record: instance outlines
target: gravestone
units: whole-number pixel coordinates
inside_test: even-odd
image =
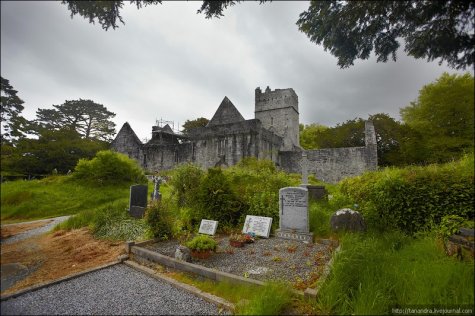
[[[202,219],[199,229],[199,233],[210,235],[214,235],[216,231],[218,223],[218,221]]]
[[[276,236],[280,238],[296,240],[307,242],[313,242],[313,233],[309,233],[309,222],[308,199],[308,189],[301,187],[287,187],[279,190],[279,216],[280,220],[279,224],[279,228],[276,232]]]
[[[348,208],[344,208],[335,212],[332,216],[330,220],[330,226],[333,231],[338,231],[342,230],[347,231],[366,231],[366,226],[364,220],[361,214],[357,211]]]
[[[272,218],[270,217],[263,217],[259,216],[247,215],[245,221],[244,226],[242,232],[245,233],[253,233],[257,236],[268,238],[269,238],[269,236],[272,224]]]
[[[154,190],[151,195],[152,202],[156,200],[159,201],[161,200],[160,185],[162,181],[162,178],[160,177],[154,176],[153,175],[152,180],[154,183]]]
[[[134,185],[130,187],[130,194],[129,213],[132,217],[137,218],[143,218],[147,204],[147,197],[148,185]]]

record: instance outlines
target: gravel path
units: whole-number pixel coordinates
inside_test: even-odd
[[[210,258],[202,260],[198,259],[192,259],[192,262],[203,266],[221,271],[262,281],[275,280],[283,280],[292,282],[301,281],[308,281],[317,277],[323,273],[324,268],[331,258],[332,252],[337,247],[337,242],[330,240],[324,240],[319,243],[307,244],[301,242],[281,239],[272,237],[268,239],[258,239],[255,243],[247,244],[242,248],[236,248],[229,246],[229,241],[228,237],[215,237],[219,243],[217,252],[213,254]],[[160,242],[145,246],[149,249],[174,258],[175,251],[179,244],[175,239],[170,241]]]
[[[106,315],[162,315],[181,314],[214,315],[218,314],[218,308],[214,305],[189,293],[178,289],[164,282],[148,276],[122,264],[119,264],[108,268],[93,272],[77,278],[31,292],[27,293],[16,298],[9,299],[0,303],[2,315],[76,315],[81,314],[89,315],[93,314]]]
[[[14,224],[8,224],[4,226],[6,226],[22,224],[38,222],[53,220],[52,222],[46,225],[26,231],[17,235],[13,236],[1,241],[1,244],[9,244],[23,240],[31,237],[37,235],[47,232],[53,228],[56,225],[68,219],[71,216],[62,216],[60,217],[52,218],[43,220],[39,220],[35,221],[25,222]]]

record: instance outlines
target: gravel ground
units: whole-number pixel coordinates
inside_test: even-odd
[[[58,217],[49,219],[34,221],[26,222],[22,222],[21,224],[37,222],[52,220],[54,220],[52,222],[44,226],[32,229],[6,239],[1,241],[2,244],[9,244],[23,240],[31,237],[37,235],[47,232],[53,228],[56,225],[68,219],[71,216],[60,216],[62,217]],[[8,224],[4,226],[13,225],[17,225],[15,224]]]
[[[166,283],[148,276],[122,264],[119,264],[108,268],[93,272],[77,278],[44,288],[1,302],[1,315],[76,315],[80,314],[87,315],[142,315],[146,314],[161,315],[181,314],[186,315],[194,314],[199,315],[218,315],[218,308],[214,305],[189,293],[178,289]]]
[[[324,266],[331,260],[331,255],[336,246],[336,242],[329,240],[324,240],[319,243],[307,244],[300,242],[276,238],[260,239],[253,243],[247,244],[242,248],[236,248],[229,246],[229,241],[228,237],[218,237],[215,238],[219,243],[217,252],[207,259],[202,260],[198,259],[192,259],[192,262],[206,267],[262,281],[273,280],[283,280],[292,282],[297,281],[307,281],[322,274]],[[178,241],[173,240],[147,245],[146,248],[174,258],[175,249],[179,246]]]

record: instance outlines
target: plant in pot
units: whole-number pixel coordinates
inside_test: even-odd
[[[246,242],[247,242],[246,237],[245,235],[235,233],[230,235],[229,240],[230,245],[234,247],[239,247],[237,248],[243,247]]]
[[[195,258],[204,259],[208,258],[211,254],[211,252],[216,250],[218,244],[214,239],[209,236],[205,235],[198,235],[191,240],[186,243],[186,245],[191,251],[191,255]]]

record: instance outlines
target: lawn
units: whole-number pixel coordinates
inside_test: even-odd
[[[12,223],[68,215],[72,215],[82,211],[92,210],[103,207],[108,204],[119,201],[127,202],[129,197],[129,185],[115,185],[101,186],[82,183],[74,180],[69,176],[53,176],[40,180],[32,180],[28,181],[20,180],[3,183],[1,185],[1,218],[2,224]]]

